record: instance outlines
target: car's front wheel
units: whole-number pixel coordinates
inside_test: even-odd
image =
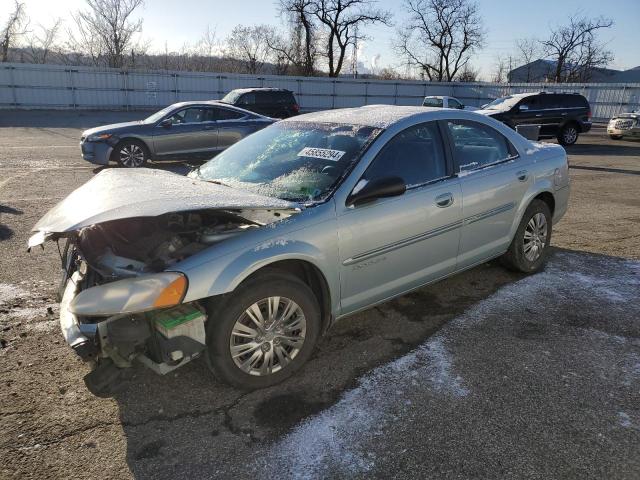
[[[255,277],[224,298],[211,302],[207,327],[207,362],[216,377],[225,382],[243,389],[254,389],[267,387],[279,383],[297,371],[310,357],[321,331],[321,315],[316,297],[307,285],[295,277],[278,273],[268,273]]]
[[[621,135],[615,135],[611,134],[613,135],[609,135],[611,139],[615,140],[619,140],[622,139],[623,136]]]
[[[113,154],[119,165],[126,168],[137,168],[145,166],[149,158],[149,154],[147,148],[142,142],[135,140],[124,140],[115,147]]]
[[[552,232],[551,212],[546,202],[535,198],[525,211],[508,251],[502,257],[502,263],[510,269],[527,273],[533,273],[540,270],[546,260]]]
[[[578,129],[576,125],[571,123],[564,126],[560,131],[557,138],[559,143],[564,146],[569,146],[575,144],[578,138],[579,134]]]

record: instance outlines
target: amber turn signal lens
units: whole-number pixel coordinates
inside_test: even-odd
[[[184,297],[187,287],[187,281],[186,276],[182,275],[174,280],[168,286],[164,288],[160,294],[156,299],[154,303],[154,308],[160,308],[178,305]]]

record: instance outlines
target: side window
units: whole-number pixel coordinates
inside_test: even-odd
[[[233,120],[243,118],[245,115],[242,113],[234,110],[222,108],[213,108],[212,111],[212,120],[222,121],[225,120]]]
[[[266,104],[275,103],[275,100],[270,92],[266,92],[262,91],[263,92],[256,92],[255,96],[255,100],[256,104]]]
[[[462,120],[449,120],[447,124],[454,144],[454,155],[459,166],[460,172],[470,171],[511,158],[517,152],[505,136],[491,127],[477,122]]]
[[[541,97],[541,103],[543,109],[549,109],[564,108],[568,107],[566,100],[566,96],[559,94],[547,94]]]
[[[383,149],[373,161],[364,174],[364,178],[368,180],[389,176],[397,176],[403,179],[408,187],[419,185],[446,176],[446,163],[440,134],[436,122],[429,122],[408,128],[394,137]]]
[[[172,124],[176,125],[180,124],[195,123],[199,123],[207,120],[206,109],[198,107],[193,107],[181,110],[171,115],[169,118]]]
[[[443,107],[443,102],[442,98],[425,98],[423,102],[423,106],[441,108]]]
[[[523,99],[520,103],[520,105],[525,105],[527,106],[529,110],[538,110],[542,108],[539,95],[534,95]]]
[[[252,105],[256,103],[256,97],[255,92],[248,92],[250,93],[246,93],[241,96],[238,102],[239,105]]]
[[[292,95],[291,93],[283,91],[284,92],[276,92],[274,93],[274,97],[275,103],[282,104],[287,105],[285,104],[290,104],[295,103],[293,100]]]
[[[448,102],[449,108],[460,109],[461,107],[461,105],[457,100],[453,99],[449,99]]]

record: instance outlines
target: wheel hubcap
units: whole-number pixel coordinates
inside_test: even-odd
[[[575,128],[568,128],[567,130],[566,128],[564,135],[564,139],[566,143],[571,143],[575,142],[577,136],[577,132]]]
[[[119,155],[121,163],[127,167],[137,167],[141,166],[144,162],[144,152],[140,146],[132,144],[128,144],[130,145],[126,145],[120,150]]]
[[[537,260],[541,255],[546,245],[547,235],[547,221],[545,215],[541,213],[536,213],[529,221],[525,229],[523,247],[524,245],[524,254],[527,259],[532,262]]]
[[[293,301],[285,297],[272,296],[261,300],[248,307],[239,317],[233,327],[231,334],[229,347],[231,356],[236,366],[246,373],[255,376],[263,376],[278,372],[292,361],[299,353],[305,341],[306,327],[306,320],[302,309]]]

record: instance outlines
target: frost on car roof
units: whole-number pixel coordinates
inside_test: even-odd
[[[355,125],[369,126],[384,129],[401,120],[409,117],[431,111],[437,111],[440,109],[432,109],[428,107],[401,106],[385,105],[372,105],[356,108],[350,108],[320,111],[297,116],[283,121],[310,122],[321,122],[341,123]]]

